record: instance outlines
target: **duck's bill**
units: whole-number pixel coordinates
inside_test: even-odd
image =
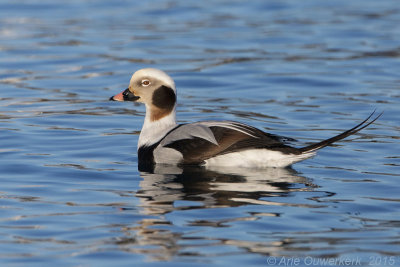
[[[131,92],[130,91],[128,87],[127,89],[126,89],[120,93],[109,98],[111,99],[108,100],[115,101],[137,101],[140,97],[135,95]]]

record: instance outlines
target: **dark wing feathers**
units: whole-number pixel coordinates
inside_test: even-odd
[[[269,134],[250,126],[234,122],[230,124],[235,127],[230,128],[219,126],[210,126],[209,128],[217,141],[218,145],[216,145],[209,141],[199,137],[193,137],[189,139],[183,139],[174,141],[163,146],[172,148],[182,153],[184,159],[183,163],[190,164],[198,164],[209,158],[228,153],[241,151],[247,149],[256,149],[267,148],[273,150],[278,150],[284,153],[299,153],[297,149],[288,146],[281,142],[281,138],[278,136]]]

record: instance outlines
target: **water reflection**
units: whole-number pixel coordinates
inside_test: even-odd
[[[135,227],[127,227],[123,229],[126,236],[117,242],[121,249],[136,253],[143,253],[148,255],[151,260],[168,260],[175,256],[185,256],[188,250],[195,250],[197,255],[208,256],[200,251],[209,246],[224,246],[243,249],[257,253],[269,254],[281,248],[280,242],[267,243],[226,237],[221,238],[199,234],[192,237],[193,232],[201,232],[204,227],[211,228],[230,227],[232,223],[240,221],[255,221],[262,217],[280,217],[280,212],[270,212],[268,207],[258,212],[245,212],[221,218],[219,212],[223,208],[236,207],[249,205],[284,206],[305,207],[309,208],[318,207],[309,204],[293,203],[282,203],[282,197],[290,196],[292,192],[307,191],[313,191],[317,186],[291,168],[250,169],[238,168],[220,168],[208,169],[192,166],[185,167],[161,165],[157,165],[150,171],[141,171],[140,190],[135,194],[140,200],[141,213],[150,217],[140,220]],[[202,217],[191,214],[191,212],[198,212],[202,209],[207,209],[207,214],[213,214],[212,216]],[[174,228],[182,224],[190,230],[175,232]],[[175,216],[188,218],[183,220],[173,221]],[[274,201],[274,197],[280,197],[280,201]],[[184,214],[177,216],[179,212]],[[167,216],[174,213],[171,217]]]
[[[247,169],[245,168],[206,168],[199,166],[190,166],[184,167],[176,166],[156,165],[152,172],[140,172],[143,179],[140,183],[141,190],[136,195],[143,201],[143,206],[146,214],[164,214],[174,209],[173,204],[177,200],[200,201],[203,208],[222,207],[231,207],[246,204],[258,203],[259,199],[263,197],[283,196],[295,191],[300,191],[309,190],[316,187],[311,181],[306,178],[301,176],[294,170],[290,168]]]

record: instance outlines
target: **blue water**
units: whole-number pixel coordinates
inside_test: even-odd
[[[400,9],[397,0],[315,1],[107,1],[28,1],[0,1],[0,266],[201,266],[343,266],[346,259],[353,266],[400,266],[400,125],[399,121],[400,103]],[[226,119],[244,122],[268,131],[297,139],[297,147],[330,137],[359,123],[375,109],[385,113],[378,121],[360,133],[323,150],[314,158],[294,165],[292,169],[249,170],[221,169],[207,171],[197,168],[159,167],[152,173],[138,173],[136,147],[145,107],[136,104],[109,102],[108,98],[126,88],[133,72],[144,67],[154,67],[166,70],[175,80],[179,95],[178,122],[189,122],[207,119]]]

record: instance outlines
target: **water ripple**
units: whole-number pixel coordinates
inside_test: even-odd
[[[220,265],[266,266],[268,257],[287,257],[323,259],[362,258],[361,266],[369,266],[370,257],[394,257],[398,266],[399,188],[399,77],[399,30],[400,10],[396,1],[254,1],[244,4],[240,1],[141,1],[74,1],[64,2],[27,0],[23,3],[3,1],[0,5],[0,168],[1,189],[0,194],[0,266],[42,266],[113,265],[124,266],[154,264],[203,266],[207,264]],[[126,88],[133,71],[145,67],[156,67],[167,71],[175,79],[179,95],[178,122],[212,119],[238,120],[289,138],[292,145],[299,146],[327,138],[355,125],[374,109],[386,111],[374,125],[358,134],[322,151],[314,158],[296,165],[291,169],[275,169],[267,170],[182,168],[174,166],[157,166],[152,170],[138,172],[136,146],[143,120],[144,107],[136,104],[108,102],[109,97]]]

